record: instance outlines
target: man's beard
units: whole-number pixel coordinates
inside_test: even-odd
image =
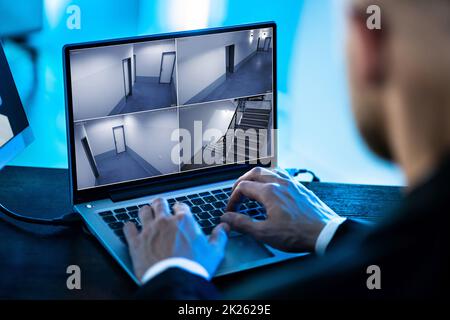
[[[390,147],[388,142],[387,133],[385,127],[381,123],[381,121],[375,121],[366,119],[365,121],[358,120],[358,126],[360,133],[368,146],[372,151],[380,157],[386,160],[391,161],[393,160],[393,155]]]

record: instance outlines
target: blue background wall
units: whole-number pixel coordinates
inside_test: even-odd
[[[119,0],[44,0],[44,28],[30,37],[31,44],[38,49],[37,68],[37,82],[30,76],[33,72],[32,64],[26,52],[11,42],[6,42],[5,47],[19,90],[24,101],[37,140],[12,163],[16,165],[67,168],[67,160],[61,47],[67,43],[145,34],[273,20],[278,23],[278,59],[279,119],[280,123],[279,148],[280,165],[286,167],[306,167],[312,169],[325,181],[384,184],[403,184],[403,178],[398,169],[374,157],[366,148],[360,138],[353,123],[347,92],[344,49],[345,45],[345,19],[341,0],[285,0],[281,1],[257,0]],[[81,30],[69,30],[66,26],[66,7],[72,3],[81,7]],[[13,2],[8,1],[9,5],[18,5]],[[36,92],[30,99],[30,92]]]

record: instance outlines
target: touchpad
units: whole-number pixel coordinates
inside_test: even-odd
[[[243,235],[230,238],[227,245],[226,254],[224,260],[221,265],[220,269],[226,269],[231,268],[247,263],[254,261],[273,257],[274,256],[268,249],[248,235]]]

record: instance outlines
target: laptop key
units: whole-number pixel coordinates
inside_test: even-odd
[[[254,209],[258,207],[258,206],[255,202],[251,202],[246,204],[249,209]]]
[[[127,213],[129,214],[131,218],[137,218],[138,216],[138,211],[132,211]]]
[[[205,205],[201,205],[200,208],[204,211],[209,211],[214,210],[214,207],[210,204],[203,204]]]
[[[222,193],[222,190],[218,189],[216,190],[212,190],[211,193],[213,194],[217,194]]]
[[[99,212],[98,214],[103,217],[104,216],[108,216],[113,214],[113,212],[111,211],[102,211],[104,212]]]
[[[208,196],[211,194],[208,192],[202,192],[198,194],[202,197]]]
[[[205,220],[211,218],[211,215],[207,212],[201,212],[196,215],[202,220]]]
[[[202,199],[198,198],[194,198],[196,199],[192,199],[191,201],[193,205],[201,205],[205,203]]]
[[[131,211],[138,210],[138,207],[136,206],[132,206],[125,208],[128,210],[126,211]]]
[[[212,223],[208,220],[199,220],[198,223],[201,227],[208,227],[212,226]]]
[[[115,222],[108,224],[110,228],[114,230],[118,229],[122,229],[124,225],[122,222]]]
[[[126,221],[130,219],[130,216],[126,213],[119,213],[121,214],[117,214],[116,217],[117,219],[122,221]]]
[[[220,224],[221,220],[219,217],[214,217],[216,218],[212,218],[209,220],[214,226]]]
[[[117,208],[119,209],[115,209],[114,212],[117,213],[122,213],[126,212],[126,209],[124,208]]]
[[[228,196],[226,194],[222,193],[218,194],[214,196],[219,200],[227,200],[228,198]]]
[[[252,217],[260,215],[260,212],[254,209],[247,211],[247,215],[251,216]]]
[[[210,212],[209,213],[214,217],[219,217],[223,215],[223,212],[219,210],[214,210]]]
[[[117,221],[115,217],[113,216],[104,216],[103,219],[106,223],[110,223],[115,222]]]
[[[188,200],[185,200],[181,202],[187,205],[187,206],[192,207],[193,206],[192,202]]]
[[[222,201],[216,201],[218,202],[214,202],[212,205],[217,209],[218,209],[226,207],[226,204]]]
[[[175,200],[179,202],[183,202],[189,199],[185,196],[180,196],[182,197],[176,197]]]
[[[223,191],[228,192],[229,192],[233,189],[230,187],[226,187],[228,188],[224,188]]]
[[[216,198],[213,196],[207,196],[202,199],[208,203],[211,203],[216,201]]]
[[[195,214],[197,213],[197,214],[203,211],[202,210],[200,207],[194,206],[195,207],[191,207],[191,212]]]
[[[197,194],[193,194],[186,196],[190,199],[198,198],[200,196]]]

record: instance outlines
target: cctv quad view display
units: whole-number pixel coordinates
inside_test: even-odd
[[[78,190],[211,167],[254,161],[271,158],[273,150],[273,58],[272,28],[222,32],[212,34],[180,37],[171,39],[102,46],[71,50],[69,54],[75,143],[75,156]]]

